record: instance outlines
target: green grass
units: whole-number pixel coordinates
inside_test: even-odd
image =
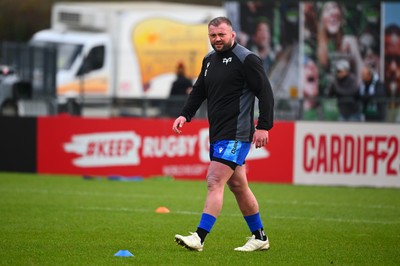
[[[141,182],[123,182],[103,180],[86,180],[76,177],[35,175],[30,174],[0,173],[0,265],[7,265],[237,265],[397,265],[400,261],[400,189],[390,189],[302,186],[252,183],[251,186],[259,201],[262,218],[270,240],[271,248],[268,252],[239,253],[232,249],[244,244],[249,232],[230,191],[226,190],[223,210],[206,242],[204,252],[190,252],[176,245],[173,238],[176,233],[185,234],[197,228],[206,192],[205,182],[199,181],[175,181],[148,179]],[[117,250],[129,250],[135,257],[114,257]],[[167,214],[154,213],[158,206],[166,206],[172,211]]]

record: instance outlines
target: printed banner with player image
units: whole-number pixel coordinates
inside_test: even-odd
[[[385,56],[384,65],[384,78],[387,95],[390,99],[388,110],[388,121],[400,121],[400,46],[400,2],[389,2],[384,4],[384,22],[383,20],[384,28],[384,58]]]
[[[240,44],[246,47],[260,57],[271,83],[276,99],[282,100],[281,104],[287,103],[287,99],[298,95],[298,80],[299,66],[298,62],[299,54],[299,8],[298,3],[283,2],[277,1],[226,1],[225,6],[228,16],[232,21],[233,27],[237,34],[236,41]]]
[[[338,106],[335,92],[340,90],[340,97],[346,95],[347,99],[358,93],[362,84],[362,70],[365,65],[379,78],[381,71],[380,39],[381,15],[381,8],[379,2],[312,1],[301,2],[302,19],[300,35],[302,65],[301,70],[301,90],[303,98],[303,120],[338,120],[340,115],[348,115],[349,111],[342,109]],[[343,71],[348,72],[355,82],[347,82],[344,87]],[[318,97],[326,98],[320,101]],[[347,93],[342,91],[347,89]]]

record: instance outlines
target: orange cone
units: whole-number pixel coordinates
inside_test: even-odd
[[[171,211],[169,209],[163,206],[159,207],[154,211],[157,213],[168,213]]]

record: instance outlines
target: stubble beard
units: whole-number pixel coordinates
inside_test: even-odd
[[[221,43],[223,44],[222,48],[217,49],[215,44],[212,44],[212,48],[218,53],[220,53],[224,52],[228,50],[232,47],[233,43],[233,42],[231,39],[230,41],[226,43]]]

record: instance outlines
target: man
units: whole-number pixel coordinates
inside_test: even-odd
[[[166,112],[169,117],[175,117],[179,115],[183,104],[192,89],[192,80],[186,77],[185,69],[185,65],[180,61],[177,66],[176,74],[177,76],[171,87],[170,96],[169,100],[166,106]]]
[[[272,90],[259,57],[242,46],[235,42],[235,35],[230,20],[225,17],[217,17],[210,21],[208,25],[209,40],[214,50],[203,59],[201,72],[185,105],[182,110],[181,115],[173,122],[173,130],[179,134],[184,124],[190,121],[204,100],[207,100],[210,146],[210,163],[207,174],[207,185],[208,191],[202,215],[196,232],[188,236],[175,235],[175,239],[178,244],[191,250],[202,251],[205,238],[212,228],[222,208],[223,202],[224,187],[226,183],[234,194],[240,209],[253,235],[244,246],[236,248],[237,251],[252,251],[269,249],[269,241],[264,231],[259,212],[258,202],[248,185],[244,163],[252,143],[259,149],[268,143],[268,132],[273,126],[273,107],[274,103]],[[259,99],[260,115],[255,129],[253,121],[255,96]]]
[[[177,67],[177,73],[176,71],[177,76],[176,80],[173,83],[171,89],[170,96],[184,95],[188,95],[190,92],[192,88],[192,81],[188,78],[186,76],[184,63],[180,62]]]
[[[386,94],[391,97],[400,97],[400,26],[395,24],[389,24],[385,29],[385,45],[384,49],[385,53],[385,71],[385,77],[384,81],[387,92]]]
[[[272,65],[275,59],[273,48],[271,46],[271,35],[270,24],[267,18],[262,17],[258,19],[253,36],[252,37],[252,42],[251,51],[258,55],[262,61],[263,67],[268,74]]]
[[[342,121],[361,121],[362,119],[359,100],[359,87],[356,79],[354,75],[350,71],[350,64],[346,59],[342,59],[336,62],[336,77],[331,85],[330,92],[329,91],[330,96],[336,96],[338,101],[338,107],[340,115],[339,120]]]
[[[363,106],[362,110],[366,121],[371,121],[380,122],[384,121],[385,117],[385,105],[383,101],[385,96],[386,96],[385,89],[382,82],[379,79],[378,74],[374,73],[373,69],[365,65],[362,70],[362,82],[360,88],[360,94],[362,101]]]

